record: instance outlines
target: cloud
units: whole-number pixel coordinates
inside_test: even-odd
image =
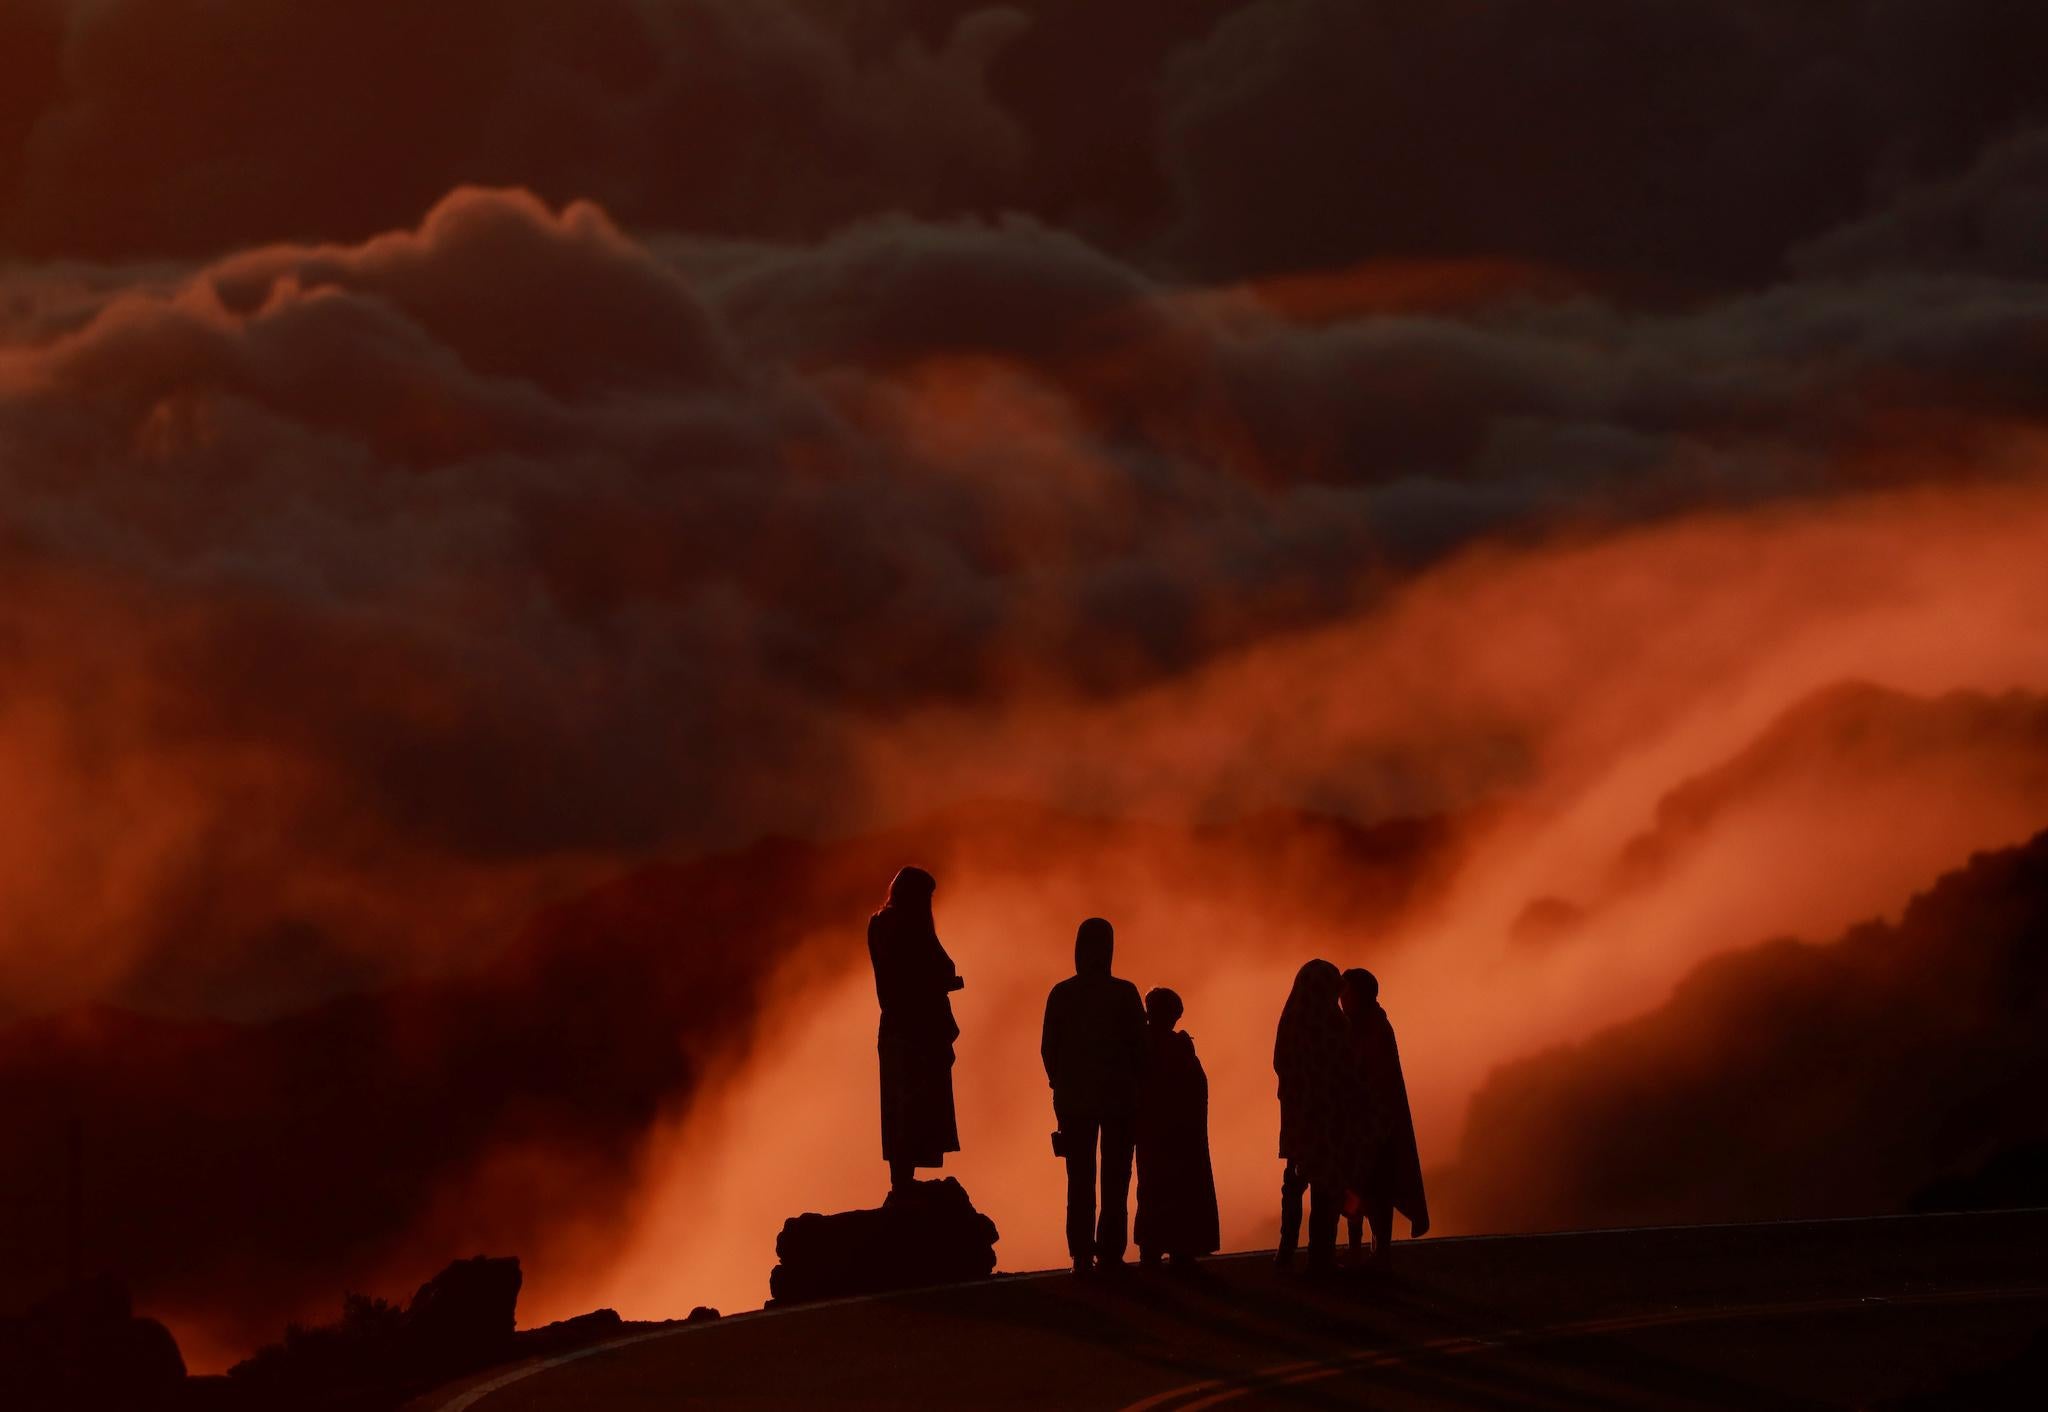
[[[1179,221],[1173,248],[1207,271],[1338,265],[1369,255],[1512,254],[1616,272],[1667,290],[1772,277],[1787,245],[1853,217],[1883,183],[1946,170],[2041,104],[2011,47],[2041,43],[2043,21],[2033,12],[1998,3],[1852,0],[1767,12],[1737,4],[1480,1],[1420,8],[1375,0],[1268,0],[1238,7],[1205,38],[1176,52],[1162,70],[1162,149]]]
[[[2048,269],[2048,129],[2036,128],[1992,144],[1967,170],[1912,187],[1874,211],[1793,251],[1791,267],[1808,278],[1855,278],[1914,271],[2038,282]]]
[[[1000,721],[1010,702],[1143,693],[1270,640],[1367,613],[1408,576],[1493,537],[1605,531],[1705,510],[1968,476],[2028,479],[2040,287],[1985,278],[1816,281],[1652,317],[1531,271],[1361,266],[1337,282],[1178,287],[1042,221],[869,220],[817,244],[638,239],[589,202],[555,208],[522,191],[458,190],[413,226],[352,244],[262,246],[189,267],[24,266],[8,275],[0,411],[13,573],[11,724],[49,798],[114,798],[140,822],[102,846],[103,824],[48,830],[10,901],[18,1007],[114,993],[200,929],[229,957],[265,936],[327,936],[337,976],[431,968],[488,951],[548,889],[633,858],[789,830],[858,829],[890,815],[901,786],[872,776],[870,741],[893,720],[949,708]],[[89,966],[27,969],[57,927],[88,935]],[[431,897],[463,921],[409,941],[411,909]],[[1393,809],[1430,811],[1471,797],[1403,788]],[[1470,759],[1511,758],[1521,743],[1483,737]],[[73,878],[122,878],[83,897]]]
[[[1026,3],[605,0],[591,6],[222,5],[0,0],[0,243],[19,256],[0,271],[0,750],[0,996],[51,1051],[179,1073],[179,1053],[360,1054],[332,1091],[365,1095],[424,1063],[423,1105],[533,1088],[534,1108],[470,1124],[397,1172],[349,1239],[394,1261],[486,1235],[562,1252],[563,1290],[672,1295],[651,1234],[623,1254],[536,1215],[579,1180],[624,1200],[643,1235],[675,1217],[662,1172],[731,1191],[745,1167],[703,1156],[738,1102],[799,1078],[787,1066],[723,1069],[792,1014],[860,1044],[872,1000],[837,951],[766,1015],[702,1013],[661,989],[680,976],[748,1002],[795,933],[750,942],[742,905],[669,900],[640,930],[677,954],[618,957],[591,931],[538,989],[504,975],[534,914],[634,869],[776,836],[857,838],[993,796],[1157,828],[1140,843],[1065,826],[961,849],[958,920],[1012,1012],[1029,1011],[1047,937],[1108,894],[1139,937],[1176,937],[1237,1146],[1222,1175],[1247,1238],[1270,1193],[1257,994],[1308,942],[1345,952],[1374,906],[1298,820],[1448,819],[1435,889],[1363,927],[1401,1011],[1430,1151],[1494,1064],[1640,1012],[1703,956],[1792,926],[1823,935],[2032,822],[2035,777],[1957,738],[2006,735],[2002,692],[2040,693],[2044,281],[2027,253],[2041,112],[2034,11],[1997,3],[1625,4]],[[1783,714],[1845,680],[1886,693],[1880,746],[1806,788],[1768,746]],[[546,1032],[577,983],[590,986],[592,1074],[639,1071],[619,1109],[580,1129],[576,1082],[523,1069],[508,1035]],[[844,927],[906,845],[899,836],[855,871],[773,925]],[[1023,1179],[996,1194],[1019,1251],[1058,1248]],[[1576,904],[1543,948],[1515,946],[1514,922],[1545,897]],[[1612,888],[1615,859],[1651,831],[1668,855],[1640,888]],[[972,1100],[1042,1138],[1032,1094],[990,1081]],[[62,1012],[95,1001],[151,1012],[70,1032]],[[999,1070],[1012,1034],[993,1013],[975,1063]],[[327,1300],[331,1247],[293,1245]],[[1887,732],[1938,717],[1924,760]],[[1026,1171],[1005,1126],[979,1150]],[[1661,830],[1660,799],[1714,805]],[[1793,867],[1817,833],[1843,865]],[[724,1279],[753,1255],[705,1252]],[[243,1118],[279,1096],[234,1090]]]
[[[1823,691],[1791,708],[1735,758],[1675,788],[1657,803],[1655,825],[1629,842],[1615,861],[1614,882],[1621,887],[1641,886],[1712,831],[1742,827],[1742,814],[1761,808],[1867,812],[1897,816],[1899,836],[1909,836],[1945,798],[1966,797],[1971,813],[1981,815],[1994,794],[2011,801],[2012,813],[2003,826],[2019,832],[2048,811],[2048,700],[2019,690],[1995,695],[1961,690],[1928,700],[1862,683],[1848,683]],[[1817,816],[1812,832],[1823,835],[1827,824]],[[1939,783],[1921,775],[1929,767],[1939,775]]]
[[[409,219],[455,186],[472,183],[528,185],[558,200],[591,196],[644,222],[748,234],[803,235],[872,209],[969,203],[1018,161],[1021,138],[983,92],[982,71],[1013,26],[998,15],[969,16],[933,45],[906,36],[859,61],[812,7],[783,0],[598,0],[574,14],[531,0],[418,7],[399,2],[207,5],[196,0],[8,0],[7,23],[31,42],[9,52],[10,92],[0,129],[1,239],[37,255],[201,254],[277,238],[359,239]]]
[[[1231,277],[1394,257],[1504,255],[1614,272],[1656,289],[1686,289],[1770,278],[1787,248],[1851,219],[1901,184],[1943,179],[2016,127],[2048,115],[2024,63],[2047,36],[2033,11],[1994,0],[1840,0],[1765,13],[1746,3],[1482,0],[1419,9],[1382,0],[1136,0],[1118,7],[969,0],[592,0],[570,25],[546,3],[453,4],[201,4],[194,0],[8,0],[0,146],[0,242],[33,256],[203,255],[270,240],[358,240],[401,225],[458,185],[526,186],[554,202],[592,198],[628,226],[769,239],[811,238],[889,211],[941,218],[1015,210],[1084,233],[1150,268]]]
[[[1476,1097],[1446,1194],[1459,1220],[1496,1230],[1903,1213],[1916,1193],[1937,1179],[1973,1173],[2001,1151],[2045,1136],[2034,1094],[2048,1058],[2042,1051],[2044,997],[2038,939],[2048,898],[2048,836],[2023,847],[1978,855],[1914,900],[1897,923],[1859,925],[1826,946],[1780,940],[1719,957],[1688,976],[1664,1006],[1580,1042],[1502,1069]]]

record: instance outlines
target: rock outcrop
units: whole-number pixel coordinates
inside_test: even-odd
[[[982,1278],[993,1273],[998,1232],[993,1220],[977,1211],[957,1179],[921,1182],[892,1195],[882,1207],[829,1214],[806,1213],[786,1220],[776,1244],[779,1263],[770,1276],[773,1303],[785,1304]]]
[[[60,1292],[18,1316],[0,1318],[0,1400],[13,1407],[89,1407],[114,1412],[139,1412],[165,1406],[185,1382],[185,1367],[174,1338],[160,1322],[134,1315],[128,1291],[119,1280],[103,1276]]]
[[[281,1343],[267,1347],[231,1370],[227,1380],[233,1395],[221,1405],[348,1409],[393,1405],[404,1396],[519,1355],[513,1326],[522,1276],[517,1258],[479,1256],[454,1262],[421,1286],[403,1310],[381,1299],[347,1295],[340,1321],[310,1328],[292,1326]]]

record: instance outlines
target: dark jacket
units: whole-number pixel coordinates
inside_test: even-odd
[[[1056,1111],[1098,1115],[1129,1115],[1135,1110],[1137,1090],[1143,1066],[1147,1025],[1142,1000],[1133,983],[1110,975],[1106,962],[1098,969],[1091,966],[1054,986],[1047,1000],[1040,1053],[1054,1094]]]

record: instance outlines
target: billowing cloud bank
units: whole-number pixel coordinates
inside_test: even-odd
[[[2028,485],[2037,454],[2024,361],[2046,297],[2030,285],[1950,275],[1786,286],[1657,319],[1578,296],[1493,295],[1479,307],[1299,315],[1248,289],[1176,288],[1036,222],[932,226],[885,219],[808,248],[633,239],[588,204],[554,212],[527,194],[462,191],[418,226],[355,246],[267,247],[162,276],[29,269],[14,275],[0,438],[9,484],[9,739],[41,821],[8,856],[8,992],[22,1009],[111,992],[204,932],[231,995],[244,953],[281,927],[335,975],[465,958],[547,892],[609,858],[876,821],[945,770],[951,796],[991,792],[973,725],[1050,709],[1144,708],[1174,683],[1257,673],[1260,642],[1372,616],[1412,571],[1489,537],[1604,533],[1645,520],[1958,481]],[[1367,818],[1461,807],[1518,782],[1531,719],[1430,719],[1441,739],[1360,741],[1345,764],[1305,757],[1270,804],[1338,802]],[[1679,539],[1710,575],[1722,632],[1739,631],[1759,592],[1706,528]],[[1503,645],[1537,628],[1500,594],[1485,603]],[[932,713],[964,717],[969,739],[901,729]],[[1456,696],[1483,661],[1416,686]],[[1584,553],[1592,593],[1615,592],[1596,550]],[[1045,776],[1009,770],[999,788],[1033,794]],[[431,939],[405,934],[420,911],[441,917]],[[49,964],[55,936],[96,939]],[[1103,760],[1126,760],[1132,742],[1097,739]],[[1544,615],[1577,588],[1545,583]],[[1227,746],[1202,764],[1236,779]]]
[[[441,1102],[489,1104],[502,1034],[465,1038],[465,1005],[521,965],[535,912],[634,868],[779,836],[846,838],[1004,798],[1093,821],[924,842],[972,989],[962,1091],[1013,1265],[1051,1252],[1041,1116],[1020,1024],[1060,964],[1073,913],[1112,911],[1142,980],[1175,980],[1217,1073],[1227,1224],[1252,1239],[1270,1187],[1263,1045],[1284,975],[1313,948],[1382,962],[1437,1153],[1492,1066],[1643,1010],[1697,959],[1784,930],[1824,937],[2044,819],[2036,698],[2048,688],[2042,387],[2048,384],[2048,113],[2030,65],[2044,21],[2011,4],[1166,3],[970,6],[934,0],[290,6],[0,0],[0,370],[0,1014],[34,1022],[92,1001],[287,1035],[329,997],[362,993],[353,1092],[426,1053],[447,1058]],[[600,936],[577,955],[629,1058],[684,1035],[607,1122],[579,1128],[577,1083],[543,1084],[529,1126],[482,1121],[397,1175],[363,1220],[351,1279],[437,1257],[447,1203],[497,1172],[563,1169],[618,1209],[603,1239],[564,1238],[556,1304],[756,1295],[760,1220],[870,1193],[739,1182],[760,1137],[731,1116],[805,1091],[788,1057],[870,1042],[850,938],[872,891],[835,871],[817,913],[785,908],[738,972],[711,963],[746,923],[697,927],[677,900],[622,958]],[[231,1345],[251,1308],[331,1292],[312,1245],[299,1269],[158,1286]],[[1324,830],[1431,818],[1401,886],[1366,888]],[[725,977],[738,1009],[640,1003],[650,973]],[[498,1226],[537,1243],[563,1187],[537,1180]],[[744,1199],[724,1224],[674,1253],[685,1207]],[[864,1112],[869,1076],[849,1069],[830,1111]],[[435,1036],[388,1044],[387,1003]]]

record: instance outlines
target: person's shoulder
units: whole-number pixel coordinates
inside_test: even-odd
[[[1053,985],[1048,992],[1048,999],[1049,1003],[1071,994],[1080,987],[1083,977],[1077,975],[1064,978]]]
[[[1137,1001],[1141,1009],[1144,1003],[1135,983],[1127,979],[1118,977],[1112,977],[1113,986],[1121,993],[1127,993],[1130,998]]]

